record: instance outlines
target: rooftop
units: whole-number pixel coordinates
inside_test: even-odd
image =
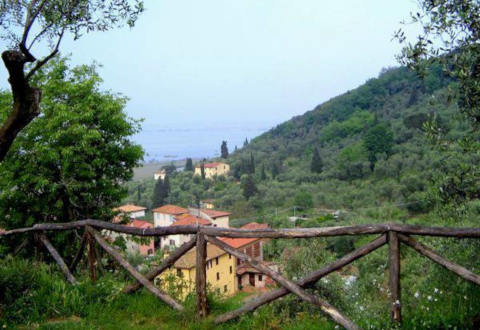
[[[231,238],[221,237],[223,238],[218,238],[222,241],[231,246],[235,248],[238,248],[247,245],[256,241],[261,240],[261,238]],[[241,229],[252,230],[264,229],[268,229],[270,225],[266,224],[260,224],[255,222],[251,222],[239,228]]]
[[[214,219],[220,217],[222,217],[231,215],[231,213],[229,212],[216,210],[210,209],[201,209],[200,211],[204,213],[210,217]]]
[[[146,208],[141,206],[139,206],[132,204],[126,204],[124,205],[123,205],[113,209],[113,211],[117,211],[125,213],[135,212],[142,211],[146,210]]]
[[[141,229],[148,228],[153,228],[153,224],[149,222],[143,220],[139,220],[135,219],[133,221],[128,224],[128,226],[138,228],[143,228]]]
[[[182,207],[174,205],[166,205],[153,209],[153,212],[166,214],[175,215],[179,215],[183,214],[188,213],[188,210]]]
[[[211,163],[206,163],[204,164],[204,168],[213,168],[217,167],[221,165],[227,165],[229,164],[218,162],[215,162]],[[196,166],[196,168],[200,168],[201,166],[200,164]]]
[[[177,220],[170,226],[181,226],[186,225],[184,226],[193,225],[211,225],[211,222],[205,219],[197,217],[193,215],[189,214],[183,214],[179,216],[178,215]]]

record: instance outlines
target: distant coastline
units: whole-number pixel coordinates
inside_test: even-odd
[[[250,140],[255,137],[262,134],[276,125],[273,123],[262,123],[211,123],[207,125],[187,124],[178,124],[167,127],[150,123],[145,123],[141,132],[133,137],[132,140],[141,145],[145,150],[145,154],[143,166],[135,169],[134,174],[134,180],[141,180],[152,177],[154,172],[163,166],[173,162],[178,167],[183,167],[186,158],[191,158],[197,161],[204,158],[209,158],[218,157],[220,153],[220,146],[222,141],[226,140],[230,152],[234,151],[236,145],[240,149],[246,139]]]

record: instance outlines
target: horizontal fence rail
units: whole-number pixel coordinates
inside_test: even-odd
[[[196,246],[196,278],[195,285],[197,297],[197,313],[199,317],[207,317],[209,310],[206,289],[206,249],[207,243],[215,245],[251,266],[261,273],[271,278],[279,284],[280,288],[269,291],[251,300],[239,308],[216,317],[213,321],[218,324],[231,320],[291,293],[316,306],[333,320],[347,329],[360,329],[356,325],[331,304],[305,290],[312,286],[320,279],[365,256],[383,246],[388,244],[389,287],[391,294],[391,317],[394,322],[401,322],[400,247],[405,245],[468,281],[480,285],[480,276],[445,258],[416,240],[410,235],[461,238],[480,238],[480,228],[464,228],[432,227],[391,223],[311,228],[267,229],[250,230],[200,226],[172,226],[141,229],[90,219],[65,223],[49,223],[37,224],[31,227],[8,230],[0,233],[0,239],[14,235],[31,233],[35,242],[42,244],[52,256],[69,282],[74,286],[77,282],[73,274],[86,249],[91,280],[95,281],[97,277],[98,257],[98,245],[134,278],[135,282],[125,286],[123,293],[131,293],[144,287],[175,310],[181,311],[185,308],[169,295],[153,284],[153,280],[174,264],[179,258]],[[297,281],[292,281],[272,269],[262,261],[251,257],[221,241],[216,237],[243,238],[282,238],[286,239],[340,236],[346,235],[380,235],[369,243]],[[192,239],[175,250],[157,266],[144,275],[138,272],[122,255],[119,251],[108,243],[101,234],[102,230],[144,237],[158,237],[172,235],[193,235]],[[80,247],[69,268],[65,263],[61,256],[48,239],[47,232],[83,229],[85,233],[81,237]],[[25,238],[14,251],[14,255],[27,246],[31,238]]]

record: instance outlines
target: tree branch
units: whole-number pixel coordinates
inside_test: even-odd
[[[63,37],[65,31],[65,27],[63,27],[61,32],[57,41],[57,43],[54,49],[51,53],[41,60],[37,62],[35,66],[28,73],[26,77],[28,81],[33,75],[37,71],[43,66],[50,60],[58,53],[59,46]]]

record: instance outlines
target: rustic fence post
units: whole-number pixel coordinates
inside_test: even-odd
[[[97,278],[96,265],[97,261],[96,259],[95,244],[95,240],[92,234],[91,233],[86,231],[87,236],[87,248],[88,262],[90,273],[90,278],[92,282],[96,282]]]
[[[206,289],[207,284],[206,275],[207,242],[204,235],[200,230],[197,232],[196,247],[196,281],[197,307],[197,315],[200,317],[206,317],[208,314],[208,305]]]
[[[393,322],[401,322],[400,283],[400,248],[399,244],[398,233],[394,231],[388,231],[389,249],[389,285],[391,297],[392,304],[391,309],[391,314]]]

